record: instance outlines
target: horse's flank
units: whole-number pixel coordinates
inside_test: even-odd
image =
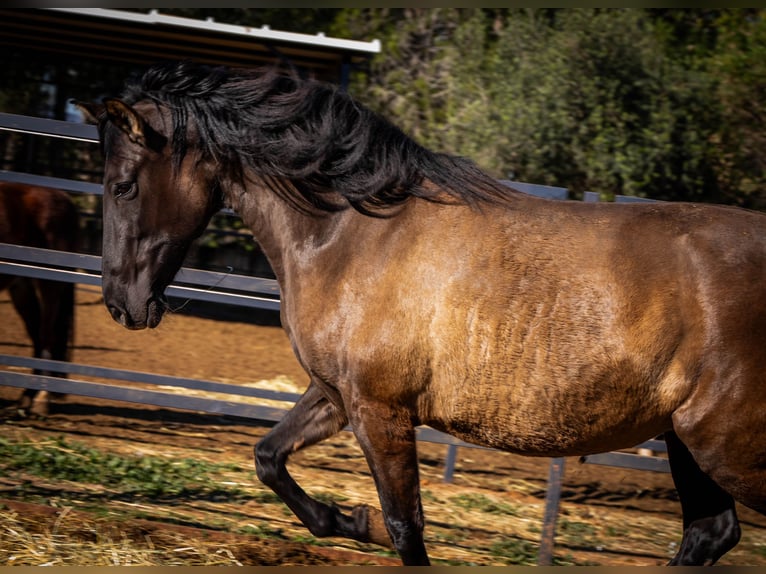
[[[18,183],[0,181],[0,239],[4,242],[61,250],[71,250],[78,233],[77,225],[78,217],[76,208],[67,194],[60,190],[47,187],[34,186]]]

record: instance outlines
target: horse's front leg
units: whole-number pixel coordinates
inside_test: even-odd
[[[386,527],[396,549],[405,565],[430,565],[423,538],[424,518],[421,500],[415,428],[411,414],[405,409],[393,407],[387,404],[361,401],[349,409],[352,427],[363,450],[377,487]]]
[[[340,536],[390,547],[391,543],[382,521],[380,511],[365,505],[355,506],[350,517],[345,515],[334,505],[330,506],[312,498],[297,484],[286,469],[287,458],[294,452],[316,443],[337,433],[347,424],[348,420],[344,412],[328,400],[312,382],[294,406],[276,426],[258,442],[255,448],[255,459],[257,474],[260,480],[274,491],[289,507],[313,535],[320,537]]]

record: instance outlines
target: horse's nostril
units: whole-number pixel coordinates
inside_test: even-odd
[[[113,319],[121,325],[125,326],[127,320],[126,313],[121,309],[113,305],[110,305],[107,307]]]
[[[161,320],[166,307],[166,305],[163,297],[152,296],[147,303],[147,326],[151,328],[157,327]]]

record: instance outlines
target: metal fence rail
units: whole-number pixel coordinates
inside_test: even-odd
[[[182,268],[165,292],[170,297],[197,300],[271,310],[279,310],[279,289],[276,280],[187,268]],[[0,273],[34,278],[101,286],[101,256],[88,255],[0,243]]]

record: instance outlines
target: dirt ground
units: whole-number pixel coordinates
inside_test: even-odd
[[[87,503],[98,485],[47,482],[29,477],[0,476],[0,507],[34,517],[43,526],[81,513],[97,521],[117,524],[123,536],[143,537],[182,532],[185,540],[206,539],[222,545],[244,565],[301,564],[398,564],[393,555],[377,546],[336,539],[316,541],[283,505],[266,502],[268,493],[252,472],[252,445],[269,430],[237,419],[69,396],[55,402],[45,420],[8,415],[19,390],[0,386],[0,408],[4,408],[1,435],[5,440],[44,441],[57,436],[116,453],[147,454],[236,463],[244,469],[235,479],[252,497],[246,501],[176,499],[157,504],[114,499],[97,517]],[[442,481],[446,446],[421,442],[419,449],[428,548],[434,563],[494,565],[534,563],[540,534],[550,459],[534,459],[479,449],[460,448],[453,483]],[[216,321],[181,312],[169,316],[157,330],[131,332],[110,320],[97,289],[78,287],[74,362],[300,392],[307,382],[282,330],[265,317],[261,323]],[[602,467],[567,459],[555,551],[557,563],[600,565],[663,565],[674,553],[681,531],[680,509],[669,474]],[[353,436],[346,432],[291,458],[290,471],[311,494],[341,496],[340,507],[376,501],[372,480]],[[766,517],[739,507],[743,528],[742,543],[719,562],[728,565],[766,565]],[[0,294],[0,354],[29,355],[32,351],[6,293]],[[31,489],[39,495],[32,505],[24,494]]]

